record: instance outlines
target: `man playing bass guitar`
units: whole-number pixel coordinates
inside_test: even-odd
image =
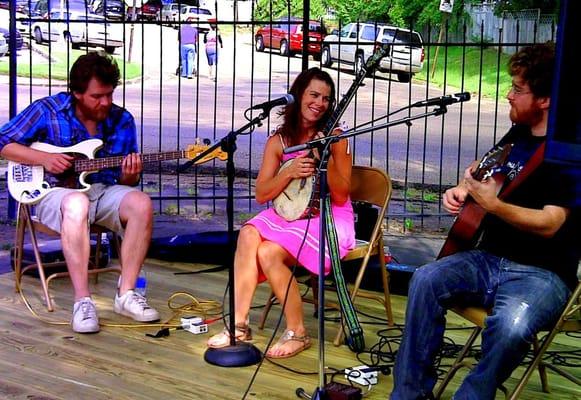
[[[536,333],[542,328],[556,321],[577,281],[576,274],[580,253],[579,199],[575,198],[581,186],[580,178],[565,167],[542,162],[542,145],[546,138],[554,59],[554,48],[546,43],[520,49],[509,61],[509,72],[512,77],[512,87],[507,96],[510,106],[510,118],[514,125],[497,145],[512,147],[506,163],[507,179],[498,195],[496,179],[489,178],[479,181],[473,177],[475,164],[468,168],[459,184],[445,192],[442,205],[452,214],[458,214],[469,201],[474,202],[486,212],[479,229],[479,239],[473,247],[450,255],[441,253],[442,258],[420,268],[414,273],[409,290],[404,333],[397,356],[394,372],[394,389],[391,395],[392,400],[430,399],[437,379],[434,362],[443,340],[446,310],[456,306],[478,306],[490,309],[482,335],[482,357],[475,368],[468,374],[455,394],[455,399],[494,399],[496,390],[511,374],[524,358]],[[535,158],[539,160],[535,168],[529,167]]]
[[[141,158],[137,151],[136,127],[132,114],[112,102],[113,93],[120,80],[120,70],[112,57],[95,52],[91,52],[79,57],[72,66],[70,73],[69,93],[63,93],[37,100],[0,129],[0,155],[8,160],[28,165],[42,165],[55,181],[73,166],[74,157],[68,154],[44,152],[28,147],[36,141],[62,147],[69,147],[92,138],[102,139],[104,146],[97,153],[98,157],[126,155],[121,167],[105,169],[90,175],[89,182],[93,186],[86,192],[60,187],[50,192],[37,203],[36,213],[41,222],[61,234],[62,247],[74,290],[74,302],[71,324],[75,332],[90,333],[99,332],[99,322],[95,306],[89,291],[87,270],[89,258],[89,224],[96,223],[119,233],[123,238],[121,250],[122,273],[114,303],[114,311],[142,322],[159,320],[159,313],[148,305],[145,298],[133,290],[138,275],[147,252],[152,232],[153,210],[150,197],[135,188],[143,168]]]

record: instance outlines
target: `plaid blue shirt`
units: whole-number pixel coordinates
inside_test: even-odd
[[[106,120],[98,124],[96,136],[91,136],[83,124],[77,119],[72,95],[63,92],[56,95],[37,100],[11,120],[0,128],[0,152],[6,144],[14,142],[28,146],[35,142],[42,142],[61,147],[69,147],[87,139],[96,138],[100,139],[105,143],[96,153],[96,158],[125,155],[138,152],[135,121],[131,114],[126,110],[114,104]],[[87,176],[87,182],[92,183],[116,184],[121,174],[121,167],[107,168]]]

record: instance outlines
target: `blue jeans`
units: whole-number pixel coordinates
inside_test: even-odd
[[[477,400],[494,399],[496,388],[507,379],[524,358],[536,333],[543,328],[556,321],[571,292],[557,275],[544,269],[515,263],[479,250],[473,250],[455,254],[424,266],[416,270],[410,283],[404,332],[394,368],[394,388],[390,400],[411,400],[429,398],[437,380],[436,371],[433,364],[442,342],[445,328],[445,311],[453,305],[470,306],[482,306],[492,309],[492,314],[486,318],[486,326],[482,334],[482,357],[477,365],[466,377],[454,396],[456,400],[473,399]]]
[[[181,55],[181,77],[192,77],[195,68],[196,44],[183,44],[180,49]]]

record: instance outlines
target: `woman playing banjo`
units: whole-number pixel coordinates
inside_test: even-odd
[[[236,341],[251,341],[251,331],[249,327],[249,312],[253,296],[258,283],[267,279],[280,304],[284,303],[288,286],[289,291],[284,312],[287,328],[277,343],[268,350],[266,356],[270,358],[284,358],[293,356],[309,347],[311,342],[304,325],[302,303],[298,285],[289,268],[298,263],[313,273],[318,273],[319,251],[319,217],[289,221],[277,214],[274,208],[268,208],[248,221],[240,230],[234,262],[235,280],[235,303]],[[292,84],[290,92],[297,102],[285,106],[283,113],[283,123],[267,141],[261,166],[256,183],[256,200],[262,204],[277,198],[294,179],[311,178],[316,172],[316,161],[304,151],[288,154],[282,154],[285,147],[306,143],[318,135],[333,112],[335,101],[335,90],[334,83],[329,74],[317,68],[312,68],[301,73]],[[349,193],[352,162],[347,140],[341,140],[331,146],[327,177],[341,258],[355,246],[354,219]],[[212,336],[208,341],[208,347],[223,347],[230,344],[229,332],[226,328],[222,333]],[[327,253],[325,265],[325,273],[330,272],[330,259]],[[281,169],[281,164],[290,159],[287,168]],[[334,129],[333,134],[341,133],[339,129]]]

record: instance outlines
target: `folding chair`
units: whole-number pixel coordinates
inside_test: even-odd
[[[31,206],[20,202],[19,206],[16,230],[16,240],[14,250],[15,290],[20,293],[22,285],[22,276],[30,269],[36,268],[38,273],[46,302],[48,311],[54,310],[51,298],[49,292],[49,285],[51,280],[55,278],[69,276],[68,272],[55,272],[47,276],[44,268],[52,268],[66,265],[66,261],[58,261],[47,263],[43,263],[40,252],[37,237],[37,232],[43,233],[52,236],[61,236],[58,232],[52,230],[40,222],[32,213]],[[107,228],[94,224],[90,226],[90,233],[96,235],[96,246],[94,255],[92,255],[89,261],[89,274],[95,274],[95,282],[97,282],[97,274],[104,272],[122,272],[119,266],[105,267],[101,267],[99,263],[101,255],[102,239],[102,234],[110,232]],[[35,262],[27,265],[22,265],[24,261],[24,242],[26,230],[28,230],[34,256]],[[117,252],[120,258],[120,250],[119,241],[117,236],[113,231],[113,237]]]
[[[544,360],[543,356],[557,334],[563,332],[581,332],[581,281],[580,281],[556,323],[546,336],[540,340],[535,336],[533,343],[533,358],[511,395],[502,387],[507,399],[514,400],[518,398],[531,376],[534,370],[538,368],[543,392],[550,393],[547,379],[546,368],[550,369],[580,386],[581,380],[564,370]],[[485,320],[489,310],[476,307],[469,307],[465,308],[452,308],[454,312],[476,325],[468,340],[435,392],[435,398],[439,399],[458,369],[465,367],[471,368],[472,364],[464,360],[477,337],[485,326]],[[581,263],[578,273],[581,274]]]
[[[392,191],[391,181],[388,175],[380,169],[363,166],[353,166],[352,172],[350,197],[353,202],[365,202],[380,209],[369,241],[358,240],[355,248],[344,257],[342,261],[362,260],[354,283],[351,290],[351,298],[353,302],[357,296],[370,298],[381,302],[384,306],[388,323],[391,327],[394,323],[389,288],[389,276],[385,264],[385,258],[383,242],[383,225]],[[371,256],[377,256],[380,267],[383,290],[383,295],[368,293],[358,291]],[[277,299],[271,291],[258,328],[262,329],[270,309]],[[315,304],[316,311],[317,287],[318,276],[310,275],[310,281],[313,292],[313,299],[303,297],[303,301]],[[338,347],[343,341],[343,328],[340,327],[333,343]],[[340,309],[337,303],[329,303],[325,306]]]

